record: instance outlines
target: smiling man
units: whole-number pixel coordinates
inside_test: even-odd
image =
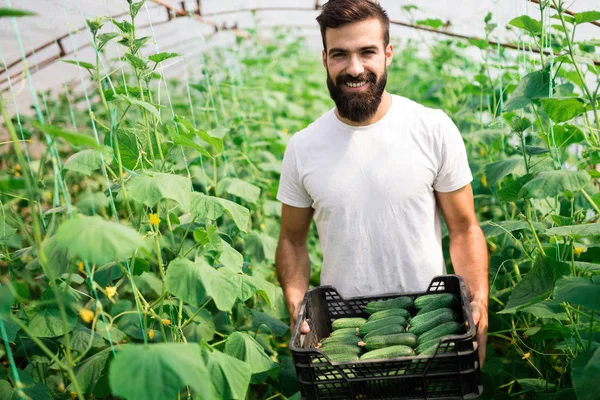
[[[277,198],[282,202],[281,232],[276,255],[277,273],[285,295],[293,328],[301,302],[309,284],[310,265],[306,241],[311,221],[315,220],[323,253],[321,284],[335,286],[343,297],[366,296],[387,293],[426,290],[433,276],[445,273],[441,236],[440,209],[449,230],[451,259],[456,273],[464,277],[470,294],[481,363],[484,359],[488,320],[488,261],[485,240],[475,215],[471,185],[472,178],[463,141],[454,123],[444,112],[424,107],[408,99],[386,92],[387,68],[392,61],[393,47],[389,42],[389,18],[379,4],[369,0],[330,0],[317,18],[320,25],[324,48],[322,58],[327,74],[327,86],[336,107],[293,136],[285,152]],[[309,328],[306,323],[301,329],[306,333]]]

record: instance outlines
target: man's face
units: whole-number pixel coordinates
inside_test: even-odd
[[[381,101],[387,80],[387,68],[392,60],[393,48],[390,44],[385,49],[383,42],[383,27],[377,18],[346,25],[334,29],[326,28],[326,41],[327,49],[323,51],[323,63],[327,71],[327,84],[331,97],[334,101],[341,117],[360,123],[366,121],[375,114]]]

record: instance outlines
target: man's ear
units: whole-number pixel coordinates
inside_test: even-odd
[[[326,70],[327,68],[327,59],[326,50],[324,50],[326,49],[322,50],[322,63]]]
[[[393,46],[392,44],[388,44],[385,51],[386,61],[386,66],[390,67],[389,66],[391,63],[393,58],[394,50]]]

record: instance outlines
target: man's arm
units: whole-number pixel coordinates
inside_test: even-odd
[[[310,264],[307,246],[307,238],[314,210],[310,208],[298,208],[282,204],[281,229],[276,254],[276,268],[279,281],[282,287],[290,316],[291,330],[293,330],[301,302],[308,288],[310,275]],[[308,323],[301,328],[304,333],[309,332]]]
[[[452,192],[436,192],[437,201],[448,227],[450,239],[450,253],[453,266],[456,273],[464,278],[469,292],[474,322],[477,326],[477,339],[480,362],[482,366],[485,359],[485,349],[487,340],[489,287],[488,278],[488,258],[486,241],[475,214],[473,196],[471,184]]]

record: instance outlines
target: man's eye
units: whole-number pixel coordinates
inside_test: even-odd
[[[334,53],[332,56],[332,58],[339,58],[343,56],[343,53]]]

